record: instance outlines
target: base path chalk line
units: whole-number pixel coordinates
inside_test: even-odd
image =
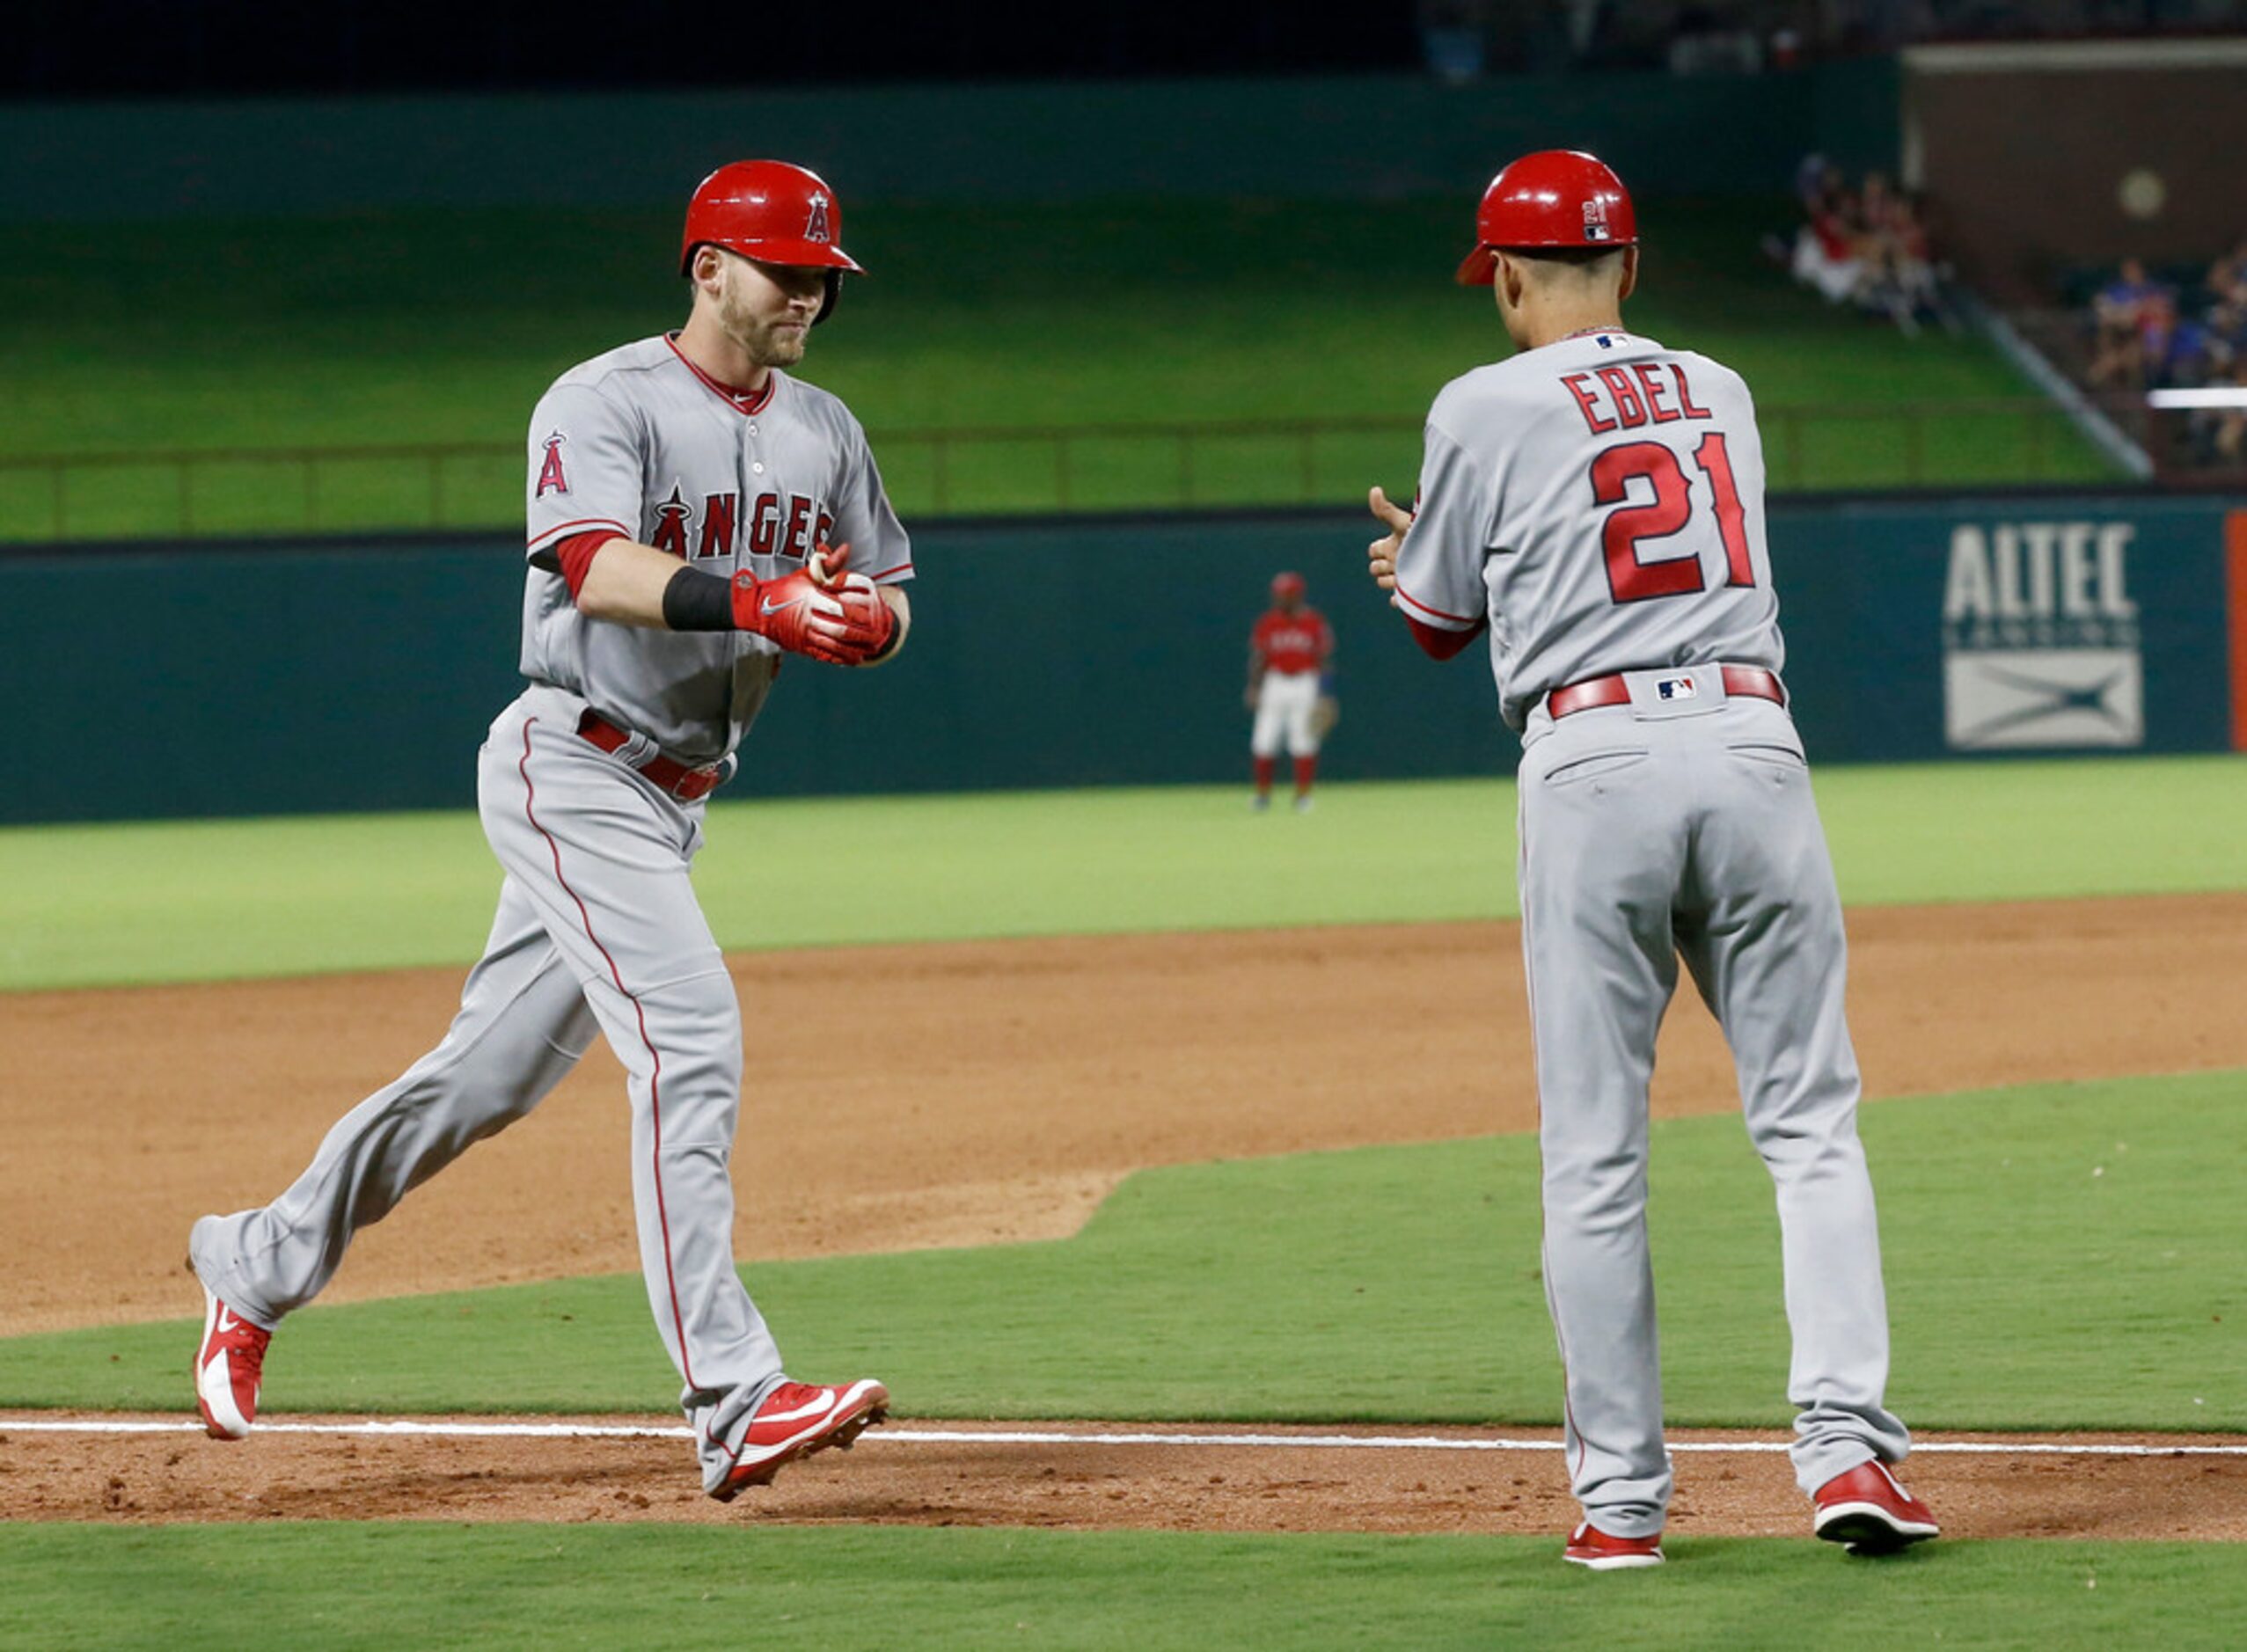
[[[885,1428],[862,1436],[860,1444],[1027,1444],[1501,1451],[1557,1451],[1563,1441],[1489,1437],[1313,1434]],[[693,1432],[684,1426],[481,1422],[370,1420],[358,1422],[261,1422],[255,1427],[258,1434],[417,1438],[691,1439]],[[2137,1458],[2247,1457],[2247,1444],[2157,1444],[2022,1439],[2003,1441],[1916,1441],[1914,1454],[2035,1455]],[[0,1416],[0,1433],[131,1435],[203,1432],[198,1421],[17,1418]],[[1787,1441],[1672,1442],[1672,1453],[1782,1453],[1790,1449]]]

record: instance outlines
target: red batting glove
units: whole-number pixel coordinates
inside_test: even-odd
[[[832,547],[823,543],[815,547],[805,565],[814,581],[825,590],[843,595],[854,617],[862,615],[867,626],[875,633],[876,640],[865,657],[853,663],[873,663],[882,659],[893,646],[899,623],[895,610],[882,600],[868,579],[848,570],[853,549],[847,542]]]
[[[832,589],[842,584],[848,570],[853,550],[848,542],[831,547],[823,542],[816,545],[806,561],[806,568],[815,582],[823,588]]]
[[[853,603],[849,593],[822,590],[807,572],[800,570],[776,580],[760,581],[745,570],[736,574],[731,585],[736,627],[766,637],[784,650],[835,664],[860,664],[887,639],[888,632],[876,630],[862,600]]]
[[[864,664],[882,656],[892,643],[898,624],[897,614],[882,598],[878,588],[862,574],[845,574],[831,592],[844,603],[847,617],[868,635],[870,641],[849,663]]]

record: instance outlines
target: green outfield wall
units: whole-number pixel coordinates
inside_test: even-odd
[[[1856,167],[1893,163],[1899,87],[1892,63],[1873,60],[1763,77],[1678,77],[1654,72],[1500,77],[1456,87],[1415,76],[523,95],[18,105],[0,109],[0,221],[119,223],[185,215],[251,217],[407,208],[628,207],[681,202],[693,182],[718,164],[746,155],[778,154],[817,166],[850,201],[1055,202],[1124,197],[1263,197],[1360,201],[1473,194],[1503,160],[1528,149],[1565,145],[1598,149],[1643,194],[1733,194],[1784,190],[1802,154],[1820,149]]]
[[[1369,524],[1355,515],[1321,514],[932,524],[919,531],[914,640],[895,665],[851,673],[793,662],[747,747],[734,795],[1224,781],[1246,771],[1245,639],[1274,570],[1300,568],[1336,631],[1342,716],[1324,770],[1340,779],[1504,772],[1514,759],[1479,649],[1442,667],[1426,661],[1359,572]],[[224,548],[80,547],[0,555],[0,682],[12,715],[0,753],[0,820],[25,822],[450,807],[472,800],[474,750],[489,720],[513,695],[521,562],[511,538]],[[2227,750],[2247,713],[2240,632],[2247,575],[2247,501],[2117,495],[1774,506],[1770,524],[1797,712],[1813,757],[1825,762],[2028,752]]]

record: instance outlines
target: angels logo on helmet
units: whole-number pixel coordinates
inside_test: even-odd
[[[824,244],[831,240],[829,216],[829,199],[825,192],[814,192],[809,198],[808,216],[803,238],[808,241]]]

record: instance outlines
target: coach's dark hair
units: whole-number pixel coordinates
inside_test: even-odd
[[[1532,262],[1589,269],[1607,259],[1619,259],[1627,248],[1621,246],[1502,248],[1510,257]]]

